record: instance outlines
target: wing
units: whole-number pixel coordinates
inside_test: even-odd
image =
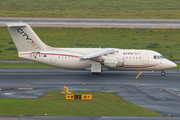
[[[94,51],[93,51],[85,55],[80,57],[81,60],[86,60],[96,57],[98,57],[102,55],[111,53],[115,52],[115,49],[113,48],[104,48],[106,49],[102,49]]]

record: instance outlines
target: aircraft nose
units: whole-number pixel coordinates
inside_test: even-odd
[[[177,66],[178,65],[173,62],[171,62],[171,66],[172,68],[177,67]]]
[[[168,61],[168,68],[173,68],[178,66],[174,63],[175,62],[170,61]]]

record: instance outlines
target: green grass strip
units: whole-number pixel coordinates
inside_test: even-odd
[[[1,109],[0,110],[0,115],[44,115],[46,112],[50,117],[51,115],[56,116],[107,116],[162,116],[162,115],[149,110],[133,104],[128,102],[117,96],[111,93],[91,92],[74,91],[73,93],[76,94],[92,94],[93,99],[91,100],[66,100],[65,98],[65,94],[63,94],[59,91],[49,91],[49,92],[45,94],[45,95],[38,99],[30,99],[0,98]]]
[[[53,67],[39,63],[35,62],[0,62],[0,68],[56,68],[54,67]]]
[[[56,28],[52,28],[46,27],[48,28],[33,28],[34,30],[41,39],[42,41],[48,45],[53,47],[76,48],[98,48],[100,47],[105,48],[109,48],[132,49],[142,49],[153,50],[158,52],[162,54],[166,59],[180,60],[180,29],[138,29],[130,28],[132,29],[122,28],[123,29],[115,28],[62,28],[58,27]],[[20,59],[17,54],[18,54],[17,50],[15,46],[7,28],[3,27],[1,28],[0,29],[0,60],[16,60]]]
[[[24,0],[1,0],[0,5],[0,16],[3,17],[47,17],[52,18],[50,17],[57,18],[137,18],[143,18],[148,19],[146,18],[156,19],[154,18],[162,19],[166,18],[167,19],[179,19],[180,17],[179,12],[180,14],[180,2],[177,0],[149,0],[151,1],[145,0],[138,0],[134,1],[130,0],[70,0],[72,1],[64,0],[52,0],[54,1],[48,0],[28,0],[30,1]]]

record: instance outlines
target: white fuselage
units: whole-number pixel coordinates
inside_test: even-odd
[[[39,51],[31,52],[33,51],[25,52],[19,52],[19,57],[45,64],[56,67],[65,69],[78,70],[90,70],[93,63],[99,63],[100,61],[96,59],[84,60],[80,60],[80,57],[89,52],[89,51],[93,51],[101,49],[102,48],[56,48],[49,50]],[[149,50],[137,50],[115,49],[116,52],[112,54],[108,54],[104,56],[121,57],[125,60],[123,66],[121,66],[114,68],[108,67],[103,65],[101,70],[108,70],[117,71],[121,70],[138,71],[150,71],[163,70],[175,67],[177,65],[172,62],[162,57],[154,57],[157,56],[163,56],[157,52]]]

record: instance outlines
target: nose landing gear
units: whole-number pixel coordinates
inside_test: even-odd
[[[165,75],[164,69],[161,73],[162,76],[166,76]]]

